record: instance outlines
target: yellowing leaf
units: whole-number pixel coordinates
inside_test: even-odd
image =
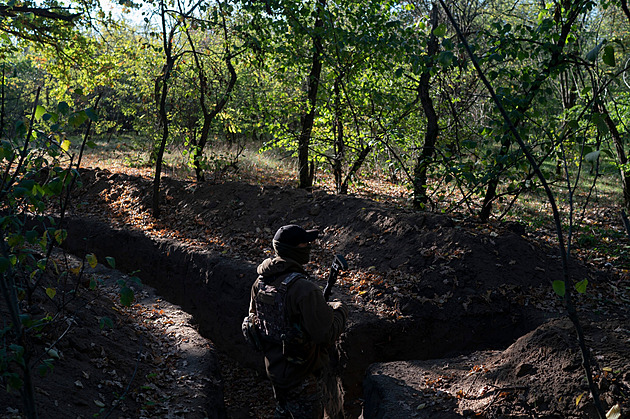
[[[86,258],[90,267],[94,269],[97,265],[98,261],[96,255],[92,253],[86,255]]]
[[[576,406],[579,406],[579,404],[581,400],[586,393],[587,392],[584,392],[578,396],[576,400]]]
[[[61,145],[61,149],[65,152],[67,152],[68,151],[71,144],[69,140],[68,141],[67,139],[63,141]]]
[[[47,296],[51,299],[53,299],[54,298],[56,294],[56,290],[53,288],[47,288],[45,292],[46,292]]]
[[[62,244],[65,240],[67,237],[67,230],[63,229],[57,229],[59,230],[55,230],[54,234],[55,240],[56,240],[58,244]]]

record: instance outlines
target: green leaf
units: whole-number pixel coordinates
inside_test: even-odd
[[[454,58],[454,55],[452,51],[443,51],[439,53],[438,57],[438,61],[442,66],[446,67],[450,66]]]
[[[604,63],[612,67],[616,66],[615,54],[614,47],[612,44],[608,44],[604,49],[603,57],[602,58]]]
[[[5,373],[5,378],[7,385],[7,392],[15,391],[21,389],[23,385],[23,381],[22,380],[17,373]]]
[[[90,267],[93,268],[94,268],[97,266],[98,262],[96,255],[92,253],[86,255],[86,258]]]
[[[39,120],[39,118],[40,120],[45,113],[46,115],[46,110],[43,106],[39,105],[37,105],[35,113],[35,118]]]
[[[76,127],[78,127],[85,122],[88,118],[84,110],[73,114],[69,117],[68,122],[71,126]]]
[[[46,291],[47,296],[51,299],[53,299],[54,298],[56,294],[56,290],[53,288],[47,288]]]
[[[58,351],[53,348],[49,349],[46,352],[47,355],[54,359],[60,359],[60,355],[59,355]]]
[[[116,265],[115,258],[111,257],[108,256],[107,258],[106,256],[106,260],[110,267],[114,269],[116,268]]]
[[[70,108],[67,102],[63,101],[59,103],[57,107],[58,112],[64,115],[66,115],[68,112]]]
[[[99,118],[98,116],[92,108],[89,108],[85,110],[85,114],[86,114],[88,118],[95,122],[97,122]]]
[[[42,377],[45,377],[48,373],[52,372],[54,368],[53,361],[52,359],[47,359],[41,362],[43,363],[41,364],[37,367],[38,374]]]
[[[587,289],[588,281],[589,280],[585,279],[576,284],[575,287],[578,293],[584,294],[585,293]]]
[[[109,328],[113,328],[114,326],[112,319],[106,316],[102,316],[99,321],[99,325],[100,329]]]
[[[443,23],[439,25],[438,26],[438,27],[433,30],[433,35],[435,35],[437,37],[441,37],[445,36],[447,29],[446,25]]]
[[[128,307],[130,306],[134,299],[134,293],[132,289],[126,286],[120,290],[120,301],[123,306]]]
[[[30,230],[25,233],[25,237],[28,242],[32,244],[36,243],[39,237],[38,231]]]
[[[58,244],[62,244],[65,240],[66,239],[68,234],[66,230],[64,229],[57,229],[59,230],[55,230],[54,234],[55,240],[56,240]]]
[[[564,297],[565,293],[566,293],[565,282],[560,280],[554,280],[552,284],[553,289],[555,293],[561,297]]]

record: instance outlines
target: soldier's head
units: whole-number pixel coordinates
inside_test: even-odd
[[[317,239],[319,232],[318,230],[306,230],[297,225],[287,225],[280,228],[276,233],[273,239],[273,247],[276,253],[279,257],[292,259],[301,264],[305,264],[309,262],[310,258],[311,243]]]

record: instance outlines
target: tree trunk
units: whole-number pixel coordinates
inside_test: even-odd
[[[299,184],[299,188],[308,189],[312,187],[312,177],[309,170],[309,149],[315,114],[317,97],[322,67],[321,55],[323,49],[321,35],[321,30],[324,26],[324,15],[326,4],[326,0],[318,0],[317,5],[317,17],[315,21],[313,35],[313,47],[314,47],[311,67],[308,79],[308,87],[306,108],[301,118],[302,128],[298,143]]]
[[[602,103],[598,103],[597,110],[603,117],[608,128],[616,148],[618,163],[621,167],[620,172],[622,183],[622,188],[624,200],[624,206],[627,211],[630,211],[630,169],[628,169],[628,159],[624,147],[623,139],[616,125],[612,119],[606,107]]]
[[[162,164],[165,147],[169,134],[169,128],[168,117],[166,107],[166,102],[168,90],[168,82],[170,78],[174,64],[174,59],[172,53],[172,44],[173,30],[167,37],[166,26],[166,14],[164,0],[160,1],[161,12],[162,34],[164,41],[164,51],[166,61],[161,75],[156,79],[155,88],[156,99],[158,103],[158,107],[159,117],[162,128],[162,136],[156,153],[155,166],[155,173],[153,185],[153,193],[152,208],[154,217],[159,219],[160,213],[159,199],[160,197],[160,187]]]
[[[431,73],[430,68],[426,68],[421,75],[418,87],[419,97],[427,120],[427,124],[422,151],[417,160],[414,170],[414,176],[413,189],[414,187],[413,205],[415,209],[424,209],[428,200],[427,193],[427,172],[433,158],[439,131],[438,122],[438,118],[430,94],[430,85]],[[431,22],[432,34],[429,39],[427,53],[429,58],[432,59],[437,55],[439,48],[437,38],[432,32],[438,27],[438,8],[436,3],[432,3]]]
[[[350,178],[359,170],[362,165],[369,154],[372,148],[369,144],[364,148],[363,148],[352,167],[351,167],[346,176],[340,187],[339,194],[348,194],[348,186]]]
[[[335,117],[333,125],[334,146],[333,167],[333,171],[337,193],[348,193],[347,192],[342,192],[342,180],[343,170],[342,165],[345,152],[345,144],[343,126],[343,112],[341,107],[340,88],[340,83],[344,73],[339,73],[334,82]]]

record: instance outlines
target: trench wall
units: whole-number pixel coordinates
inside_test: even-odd
[[[116,268],[124,272],[135,272],[146,283],[155,288],[161,296],[193,315],[200,333],[243,365],[264,372],[262,357],[247,346],[241,335],[241,323],[248,310],[251,285],[256,277],[255,264],[228,258],[214,253],[190,250],[173,241],[151,239],[139,232],[111,228],[104,223],[78,218],[67,222],[68,236],[65,246],[68,251],[75,254],[95,253],[101,262],[108,256],[116,258]],[[439,358],[477,349],[503,348],[541,322],[518,313],[505,302],[468,316],[454,319],[448,311],[429,308],[423,311],[422,317],[392,322],[356,307],[351,307],[348,328],[338,348],[343,369],[342,378],[347,401],[362,398],[362,382],[368,366],[373,363],[399,360]]]

